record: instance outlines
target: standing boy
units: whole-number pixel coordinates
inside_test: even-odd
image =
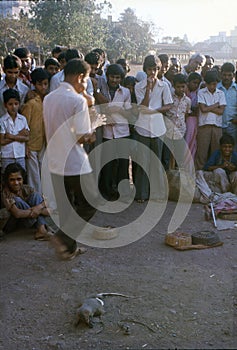
[[[37,192],[42,193],[41,180],[41,167],[45,149],[45,135],[43,117],[43,100],[48,91],[49,83],[49,75],[46,70],[40,68],[36,68],[31,74],[32,84],[34,85],[36,96],[26,102],[22,109],[22,113],[27,119],[28,124],[30,129],[29,137],[29,141],[27,143],[27,151],[26,153],[27,157],[26,161],[27,167],[27,180],[29,185],[34,188]]]
[[[109,200],[116,199],[118,198],[118,185],[123,179],[127,179],[126,185],[124,181],[123,191],[119,194],[121,195],[120,199],[125,201],[129,200],[130,193],[129,176],[128,170],[129,162],[128,156],[129,156],[129,150],[126,150],[128,154],[126,159],[118,158],[117,154],[119,149],[123,149],[124,145],[122,139],[130,137],[128,118],[131,112],[131,98],[130,91],[121,85],[125,75],[124,70],[120,64],[112,64],[107,67],[106,74],[107,81],[101,77],[98,82],[98,94],[96,96],[101,93],[107,102],[105,112],[108,117],[107,120],[107,125],[103,126],[103,142],[114,140],[109,147],[105,142],[102,152],[102,159],[110,154],[113,160],[105,164],[101,172],[100,187],[104,197]]]
[[[18,113],[20,102],[20,98],[19,93],[13,89],[9,89],[3,92],[3,97],[5,106],[7,113],[0,118],[0,135],[2,159],[2,173],[8,164],[18,162],[25,170],[25,150],[26,152],[25,144],[29,139],[29,129],[26,118],[22,115]]]
[[[20,58],[21,62],[22,63],[20,72],[19,77],[25,85],[31,88],[31,79],[30,75],[32,68],[32,59],[30,51],[27,48],[23,47],[19,47],[21,48],[17,48],[14,52],[15,55]]]
[[[196,162],[196,166],[197,170],[202,169],[205,164],[206,163],[210,153],[213,153],[219,146],[219,141],[222,135],[222,116],[226,105],[226,101],[224,92],[216,88],[217,87],[218,79],[217,73],[214,71],[207,71],[205,77],[206,87],[198,91],[198,101],[200,109],[199,118],[199,124],[197,136],[197,145]]]
[[[151,160],[151,152],[152,150],[161,161],[163,143],[162,139],[166,131],[163,115],[166,112],[171,108],[173,102],[170,90],[167,84],[158,78],[158,73],[161,67],[161,61],[156,55],[149,55],[144,58],[143,69],[146,74],[146,77],[135,85],[135,92],[140,111],[135,127],[137,134],[138,145],[137,152],[138,160],[144,165],[144,169],[147,169],[147,174],[140,165],[136,167],[135,185],[136,189],[136,200],[141,203],[150,198],[156,200],[162,200],[166,197],[164,174],[161,166],[158,166],[158,159],[155,165]],[[151,191],[149,181],[157,184]],[[150,148],[150,152],[144,150]]]
[[[237,86],[234,81],[235,72],[235,68],[233,64],[229,62],[225,62],[221,67],[221,82],[218,83],[217,88],[224,92],[226,99],[226,106],[224,110],[222,122],[223,133],[226,133],[230,135],[234,138],[234,150],[237,151]]]
[[[184,163],[185,147],[184,138],[186,130],[186,119],[191,112],[191,102],[190,98],[185,95],[185,89],[187,88],[185,75],[181,74],[176,74],[173,79],[174,92],[172,96],[173,100],[173,105],[170,109],[166,114],[165,121],[167,131],[166,132],[165,142],[167,147],[165,149],[168,154],[165,155],[164,158],[169,164],[165,164],[165,169],[169,169],[170,153],[171,151],[174,156],[175,160],[178,164],[178,166],[183,167]]]
[[[17,56],[13,55],[9,55],[5,57],[3,66],[3,70],[5,74],[3,78],[0,82],[0,117],[6,113],[6,109],[4,105],[3,96],[3,92],[8,89],[11,88],[17,90],[19,94],[20,98],[20,107],[23,105],[24,101],[29,90],[29,88],[24,84],[22,82],[18,77],[20,72],[21,66],[21,61]]]

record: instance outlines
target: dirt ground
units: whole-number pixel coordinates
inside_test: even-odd
[[[9,350],[46,350],[61,349],[65,350],[88,349],[108,350],[119,349],[216,349],[237,348],[237,258],[236,254],[237,234],[236,230],[217,231],[224,245],[216,248],[199,250],[179,251],[165,245],[164,240],[170,218],[176,206],[175,202],[168,202],[166,210],[161,220],[151,232],[137,242],[118,248],[105,249],[88,247],[88,252],[69,262],[58,261],[52,249],[47,242],[34,241],[32,231],[18,231],[7,236],[0,244],[1,260],[0,343],[0,349]],[[105,297],[105,313],[101,319],[95,318],[94,328],[89,328],[82,324],[74,327],[77,305],[86,297],[99,292],[118,292],[139,298]],[[202,204],[193,204],[189,213],[180,228],[181,231],[191,233],[203,230],[213,230],[212,222],[205,222]],[[107,214],[103,216],[99,213],[92,219],[97,224],[106,223],[118,226],[140,214],[147,205],[134,202],[126,211],[119,214]],[[130,335],[124,334],[121,324],[129,325]]]

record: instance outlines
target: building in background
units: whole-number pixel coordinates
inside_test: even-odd
[[[25,12],[23,13],[28,13],[30,8],[29,1],[27,0],[21,0],[15,1],[7,0],[4,0],[0,1],[0,16],[6,17],[8,16],[18,18],[21,11]]]

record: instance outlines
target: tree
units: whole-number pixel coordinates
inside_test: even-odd
[[[142,61],[144,55],[146,55],[151,48],[154,42],[152,31],[151,29],[154,24],[142,21],[138,19],[134,12],[131,8],[127,8],[120,16],[119,20],[110,30],[110,35],[106,43],[108,54],[112,55],[113,59],[116,59],[120,57],[131,58],[137,61],[139,56]]]
[[[43,34],[40,33],[37,29],[32,27],[28,18],[24,13],[21,13],[19,20],[11,17],[0,17],[0,30],[1,34],[0,39],[0,54],[5,57],[9,53],[13,52],[16,47],[29,47],[30,44],[36,46],[43,48],[43,49],[47,47],[47,42]]]
[[[98,43],[98,44],[104,41],[104,35],[106,31],[106,27],[103,19],[101,19],[100,14],[105,6],[110,6],[110,4],[105,1],[97,5],[95,0],[52,0],[48,1],[44,0],[39,0],[37,1],[32,1],[31,6],[32,22],[41,32],[45,34],[51,46],[59,45],[70,46],[68,47],[76,46],[83,51],[86,51]],[[101,33],[98,38],[97,33]]]

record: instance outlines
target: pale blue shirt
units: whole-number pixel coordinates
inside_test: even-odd
[[[226,106],[223,115],[222,123],[222,127],[224,128],[228,127],[231,122],[231,120],[236,119],[237,119],[237,87],[236,83],[232,82],[231,86],[227,89],[223,86],[222,82],[219,82],[217,86],[218,89],[224,92],[226,100]]]

